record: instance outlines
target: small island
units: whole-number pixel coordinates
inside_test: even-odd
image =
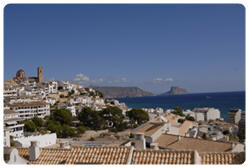
[[[169,91],[166,92],[159,95],[160,96],[177,95],[186,94],[188,94],[188,91],[186,89],[175,86],[172,86]]]

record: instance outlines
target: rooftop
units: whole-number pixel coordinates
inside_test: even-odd
[[[19,114],[17,112],[7,109],[4,109],[4,114]]]
[[[35,101],[31,102],[23,102],[11,103],[13,104],[9,103],[8,106],[13,107],[23,107],[38,106],[47,105],[49,104],[43,101]]]
[[[79,146],[77,147],[72,147],[71,149],[51,148],[40,148],[40,155],[38,159],[34,161],[30,161],[29,164],[127,164],[129,161],[129,157],[131,157],[132,149],[132,147],[83,147]],[[29,149],[27,148],[18,148],[19,154],[22,157],[28,160],[29,158]]]
[[[175,151],[157,150],[147,150],[141,151],[135,150],[133,154],[132,160],[132,164],[194,164],[194,152],[192,151]]]
[[[181,150],[177,151],[169,150],[136,150],[132,147],[118,146],[120,147],[87,147],[77,146],[69,149],[53,148],[40,148],[40,155],[38,159],[34,161],[29,161],[29,152],[29,148],[17,148],[20,156],[25,159],[28,160],[30,164],[86,164],[193,164],[198,163],[196,156],[199,155],[199,163],[204,164],[240,164],[244,162],[245,158],[245,152],[237,153],[214,153],[216,152],[208,153],[198,153],[197,151],[189,150]]]
[[[181,137],[179,141],[178,142],[178,137],[177,135],[163,134],[155,141],[155,143],[159,143],[158,146],[172,150],[186,150],[190,149],[193,150],[197,150],[199,153],[204,152],[227,152],[231,150],[231,143],[225,142],[214,141],[208,140],[199,139],[187,137]]]
[[[59,164],[65,164],[65,162],[71,151],[70,149],[65,149],[47,148],[40,148],[40,154],[39,158],[35,161],[30,161],[29,164],[52,164],[50,165]],[[27,148],[18,148],[19,155],[24,158],[24,159],[29,160],[29,149]]]
[[[155,122],[149,122],[149,123],[145,125],[140,128],[139,128],[132,132],[135,133],[144,133],[145,136],[150,136],[154,134],[156,132],[161,128],[163,127],[163,124],[153,123]]]
[[[242,164],[245,160],[245,153],[243,152],[239,153],[204,153],[200,154],[201,158],[201,164]]]
[[[238,109],[233,109],[228,112],[229,113],[236,113],[242,110]]]

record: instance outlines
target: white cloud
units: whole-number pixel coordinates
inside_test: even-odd
[[[98,81],[100,82],[104,82],[104,79],[103,78],[99,78]]]
[[[90,80],[91,79],[87,76],[81,73],[80,73],[76,75],[74,79],[74,81],[83,82],[89,82]]]
[[[154,79],[154,80],[159,82],[164,80],[161,78],[158,78]]]
[[[173,80],[173,78],[166,78],[165,81],[168,82],[172,82]]]
[[[172,82],[173,80],[173,78],[166,78],[164,79],[159,77],[157,78],[156,78],[152,81],[155,83],[159,83]]]
[[[122,77],[113,81],[108,81],[111,83],[118,83],[116,84],[120,83],[124,83],[129,81],[124,77]]]
[[[86,83],[86,82],[90,84],[92,83],[93,84],[115,84],[124,83],[128,82],[127,78],[123,77],[121,77],[117,79],[113,80],[113,79],[108,80],[108,79],[101,78],[91,79],[87,76],[81,73],[80,73],[76,75],[74,79],[74,81],[81,83],[84,83],[82,82]]]
[[[124,77],[123,77],[119,79],[121,80],[119,81],[123,82],[127,82],[127,79]]]

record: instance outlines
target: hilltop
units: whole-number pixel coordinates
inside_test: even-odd
[[[137,97],[150,96],[154,96],[154,94],[143,90],[137,87],[126,87],[106,86],[101,87],[99,86],[89,86],[103,93],[104,97],[107,98],[116,98],[133,97]]]
[[[160,96],[174,95],[187,94],[188,94],[188,91],[186,89],[175,86],[172,86],[169,91],[166,92],[159,95]]]

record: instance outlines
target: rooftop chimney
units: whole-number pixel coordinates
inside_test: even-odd
[[[31,146],[29,148],[29,160],[33,161],[37,160],[40,154],[39,146],[38,145],[37,141],[31,141]]]
[[[201,158],[197,150],[194,150],[193,153],[193,164],[201,164]]]
[[[60,144],[60,148],[67,149],[71,148],[70,147],[69,142],[67,141],[65,142],[61,142]]]
[[[178,136],[177,139],[179,142],[181,140],[181,136]]]
[[[231,144],[231,149],[232,151],[235,147],[235,143],[233,141]]]
[[[146,149],[145,142],[144,133],[139,133],[135,134],[135,148],[138,150],[142,150]]]
[[[150,145],[151,149],[155,150],[159,150],[158,143],[151,143]]]

